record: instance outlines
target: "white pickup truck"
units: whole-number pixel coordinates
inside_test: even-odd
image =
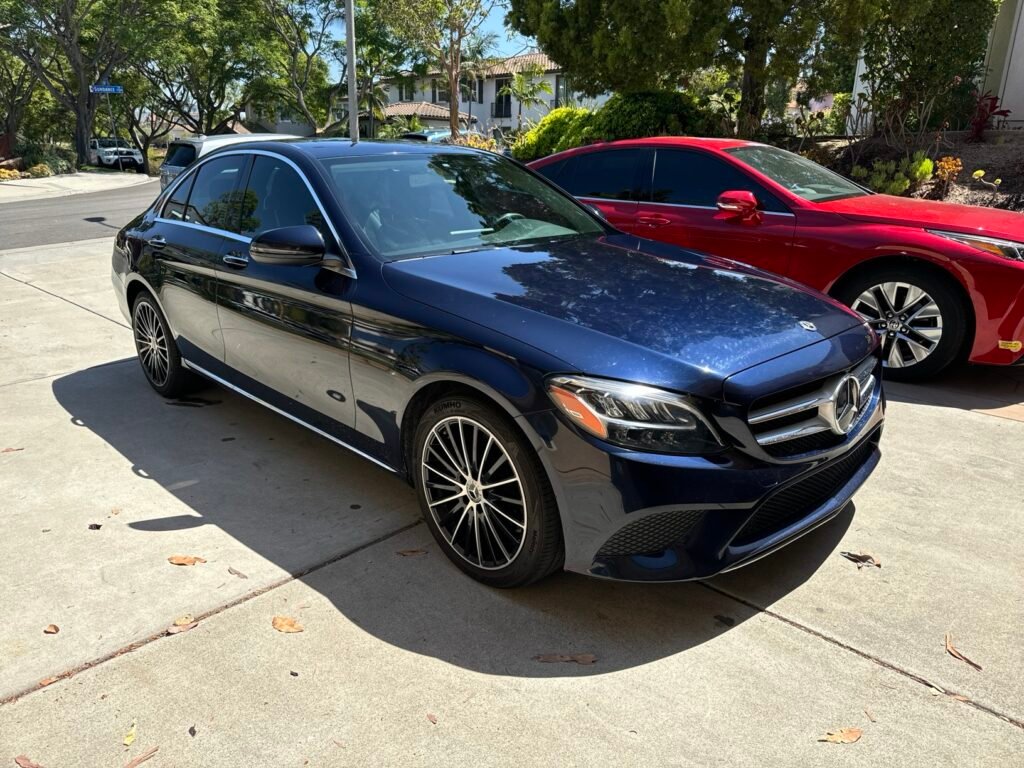
[[[88,159],[89,164],[109,168],[133,169],[141,173],[143,169],[143,158],[141,152],[122,139],[100,137],[89,140]]]

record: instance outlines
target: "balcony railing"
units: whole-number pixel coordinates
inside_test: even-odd
[[[492,118],[509,118],[512,116],[511,101],[497,101],[491,103],[490,114]]]

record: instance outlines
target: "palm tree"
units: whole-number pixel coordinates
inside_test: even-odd
[[[461,67],[460,86],[468,100],[469,125],[472,125],[472,107],[475,100],[477,82],[485,78],[489,70],[499,60],[491,54],[498,37],[493,33],[474,35],[467,43],[461,57]]]
[[[518,101],[518,129],[522,131],[522,112],[524,105],[528,108],[543,105],[545,101],[541,96],[543,94],[552,95],[551,85],[543,79],[544,69],[538,64],[532,64],[515,73],[510,81],[499,91],[499,95],[508,95]]]

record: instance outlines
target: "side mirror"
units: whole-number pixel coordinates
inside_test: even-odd
[[[315,226],[303,225],[283,227],[265,231],[252,240],[249,249],[250,256],[255,262],[274,265],[290,265],[299,266],[319,263],[324,259],[326,248],[322,234]]]
[[[758,209],[758,202],[756,196],[748,190],[724,191],[717,199],[717,207],[722,217],[743,222],[756,223],[760,221],[760,213]]]

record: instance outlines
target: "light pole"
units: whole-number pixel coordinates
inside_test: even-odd
[[[359,139],[359,122],[356,77],[357,70],[355,38],[355,22],[354,0],[346,0],[346,29],[348,73],[348,101],[349,131],[351,140],[356,143]]]

